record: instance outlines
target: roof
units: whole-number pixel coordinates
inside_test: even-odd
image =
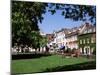
[[[64,32],[64,33],[69,31],[71,30],[67,28],[63,28],[60,30],[55,32],[55,33]]]
[[[80,31],[82,32],[79,33],[79,35],[83,34],[97,32],[93,30],[96,29],[96,26],[89,24],[86,23],[84,26],[84,29]],[[91,31],[89,32],[87,32],[90,30],[91,28]],[[87,31],[86,33],[83,32]]]
[[[70,37],[76,35],[78,35],[79,30],[78,30],[74,32],[72,32],[66,35],[66,37]]]

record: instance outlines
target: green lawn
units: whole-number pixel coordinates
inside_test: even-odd
[[[92,59],[88,59],[84,57],[83,59],[83,57],[75,58],[76,57],[72,58],[63,58],[59,55],[54,55],[50,56],[42,57],[38,58],[28,59],[12,60],[12,66],[11,70],[12,68],[12,73],[30,73],[43,72],[58,71],[62,69],[66,70],[67,72],[68,68],[72,67],[70,65],[74,66],[75,65],[79,64],[79,65],[75,67],[72,69],[70,70],[74,70],[76,69],[73,69],[78,67],[81,68],[79,67],[81,63],[82,64],[86,63],[85,64],[88,62],[95,61]],[[95,63],[94,64],[95,66]],[[86,68],[86,65],[85,66]],[[66,66],[68,67],[65,67]],[[90,68],[91,70],[91,67]]]

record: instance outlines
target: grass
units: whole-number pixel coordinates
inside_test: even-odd
[[[92,59],[88,59],[84,57],[74,58],[63,58],[59,55],[50,55],[52,56],[47,56],[38,58],[28,59],[13,60],[12,61],[12,65],[11,63],[12,67],[11,70],[12,68],[12,73],[15,73],[13,74],[18,73],[30,73],[45,72],[60,71],[71,70],[80,69],[85,69],[86,68],[86,69],[90,69],[88,68],[92,69],[92,67],[90,66],[86,66],[91,63],[87,63],[90,62],[95,61]],[[81,64],[84,65],[85,63],[85,67],[85,68],[84,67],[84,66],[81,66]],[[95,66],[92,65],[94,69]],[[95,62],[92,63],[95,65]],[[72,67],[74,68],[71,68]],[[78,67],[80,68],[77,68]]]

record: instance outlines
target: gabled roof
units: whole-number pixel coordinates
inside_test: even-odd
[[[79,35],[84,34],[84,32],[90,30],[91,28],[92,31],[90,32],[94,32],[94,28],[95,29],[97,28],[95,26],[88,23],[85,23],[85,24],[81,29],[79,32]]]

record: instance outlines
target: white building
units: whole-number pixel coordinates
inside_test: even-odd
[[[62,46],[66,46],[66,33],[68,33],[69,29],[63,29],[59,31],[54,33],[54,37],[55,35],[54,40],[56,44],[57,44],[59,48]]]

